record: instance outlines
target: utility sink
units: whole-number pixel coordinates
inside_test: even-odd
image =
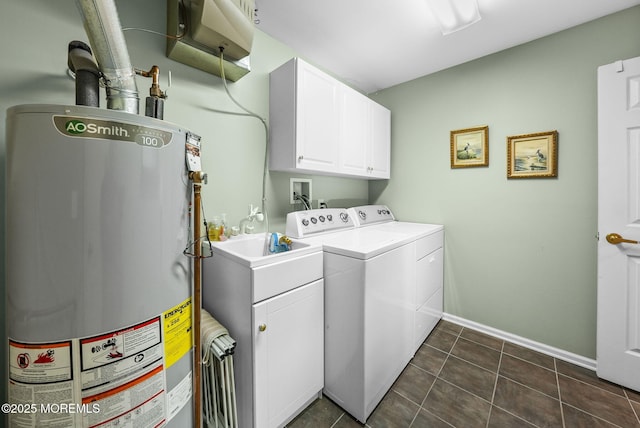
[[[230,238],[229,240],[217,242],[211,242],[211,250],[214,255],[217,254],[231,259],[239,263],[252,268],[269,264],[282,262],[308,254],[321,251],[321,246],[316,244],[310,244],[298,241],[293,241],[291,245],[291,250],[283,252],[264,255],[265,248],[265,240],[269,239],[271,234],[260,233],[255,234],[246,234]],[[205,254],[208,253],[208,243],[206,240],[203,244]]]
[[[211,243],[212,258],[205,258],[203,276],[204,283],[227,280],[240,290],[249,291],[252,303],[256,303],[275,296],[305,284],[322,279],[323,275],[323,256],[322,245],[297,241],[293,241],[289,251],[272,254],[263,255],[265,239],[268,235],[264,233],[235,236],[226,241]],[[203,254],[208,255],[209,242],[204,242]]]

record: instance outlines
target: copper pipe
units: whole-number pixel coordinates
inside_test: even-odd
[[[201,320],[201,272],[202,252],[200,240],[201,232],[201,183],[206,180],[206,175],[199,171],[189,173],[189,178],[193,181],[194,197],[194,240],[195,244],[194,253],[194,309],[193,313],[194,355],[193,399],[194,401],[194,427],[198,428],[202,428],[202,382],[201,378],[202,368]]]
[[[150,96],[162,98],[167,98],[160,88],[159,81],[160,68],[156,65],[153,65],[149,71],[139,70],[141,69],[135,69],[136,74],[145,77],[152,77],[152,85],[150,89]]]

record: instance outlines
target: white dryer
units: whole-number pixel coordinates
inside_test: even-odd
[[[290,237],[322,244],[325,288],[325,386],[323,392],[354,417],[364,423],[414,355],[415,284],[416,280],[415,239],[405,233],[379,230],[372,227],[354,228],[353,217],[347,209],[323,209],[295,212],[288,215],[286,232]]]
[[[349,212],[355,223],[356,227],[377,231],[381,233],[397,233],[402,234],[411,241],[415,242],[415,250],[414,261],[415,265],[414,336],[414,353],[418,349],[443,315],[443,290],[444,226],[437,224],[418,223],[397,221],[389,208],[384,205],[367,205],[350,208]]]

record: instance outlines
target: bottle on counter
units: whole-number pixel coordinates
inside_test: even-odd
[[[221,221],[220,217],[216,216],[214,216],[211,222],[208,226],[208,237],[210,241],[219,241],[220,239],[220,235]]]
[[[222,212],[221,217],[219,229],[219,240],[225,240],[230,236],[230,232],[227,227],[226,214]]]

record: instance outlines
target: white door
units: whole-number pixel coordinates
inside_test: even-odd
[[[324,295],[323,280],[319,280],[254,305],[253,313],[254,379],[254,428],[273,428],[281,426],[285,423],[311,399],[321,391],[324,385]]]
[[[598,288],[597,333],[597,373],[600,377],[635,390],[640,390],[640,245],[634,241],[640,241],[640,57],[603,66],[598,69]]]

